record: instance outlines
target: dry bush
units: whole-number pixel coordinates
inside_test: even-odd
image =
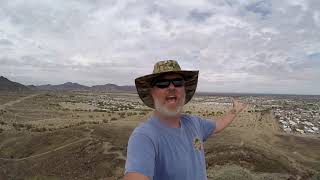
[[[121,116],[125,115],[125,112],[120,112],[117,114]]]
[[[312,180],[319,180],[320,178],[320,172],[318,172],[312,176],[311,179]]]
[[[47,131],[47,128],[43,127],[41,128],[34,128],[30,131],[35,132],[43,132]]]
[[[117,120],[118,119],[114,117],[110,119],[112,120],[111,121]]]
[[[2,121],[0,121],[0,125],[6,125],[6,122]]]
[[[34,127],[30,124],[26,124],[25,126],[27,130],[28,128],[28,130]]]
[[[232,165],[224,167],[223,168],[218,171],[217,171],[212,179],[215,180],[252,180],[253,178],[253,177],[249,171],[241,167],[235,166],[236,165]]]
[[[18,123],[14,123],[12,124],[15,129],[20,130],[20,128],[22,128],[26,125]]]
[[[140,112],[139,115],[146,115],[146,112]]]
[[[193,112],[189,111],[184,112],[187,114],[191,114]]]

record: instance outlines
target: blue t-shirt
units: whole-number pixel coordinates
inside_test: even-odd
[[[129,138],[127,152],[127,158],[125,166],[125,173],[130,172],[137,172],[143,174],[151,179],[156,180],[206,180],[206,165],[203,147],[203,143],[214,130],[216,126],[214,121],[210,120],[206,120],[196,116],[183,115],[180,122],[181,124],[180,128],[171,128],[162,123],[158,118],[154,116],[144,123],[139,125],[133,132]]]

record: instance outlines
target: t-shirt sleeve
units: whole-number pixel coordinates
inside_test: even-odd
[[[152,179],[153,175],[154,175],[155,159],[155,148],[151,138],[143,134],[139,133],[133,133],[130,137],[128,143],[127,154],[127,158],[125,166],[125,174],[128,172],[135,172],[140,173]]]
[[[200,130],[202,135],[203,141],[204,141],[213,133],[216,128],[216,122],[213,120],[209,120],[201,118],[199,118]]]

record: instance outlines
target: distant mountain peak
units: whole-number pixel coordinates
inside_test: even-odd
[[[29,88],[19,83],[11,81],[5,77],[4,76],[0,76],[0,90],[5,91],[21,91],[30,90]]]
[[[102,85],[97,85],[91,86],[91,87],[72,82],[67,82],[62,84],[54,85],[49,84],[36,86],[32,85],[25,86],[23,85],[9,80],[3,76],[0,76],[0,90],[10,91],[23,90],[47,90],[52,91],[50,90],[59,91],[92,91],[113,92],[136,92],[136,90],[135,86],[119,86],[115,84],[109,83]]]
[[[9,80],[3,76],[0,76],[0,79]]]

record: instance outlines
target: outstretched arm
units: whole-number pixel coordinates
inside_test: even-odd
[[[235,118],[246,106],[245,104],[235,100],[233,100],[233,108],[231,110],[230,109],[226,115],[216,121],[216,128],[214,132],[214,134],[221,132],[224,129],[232,122]]]

